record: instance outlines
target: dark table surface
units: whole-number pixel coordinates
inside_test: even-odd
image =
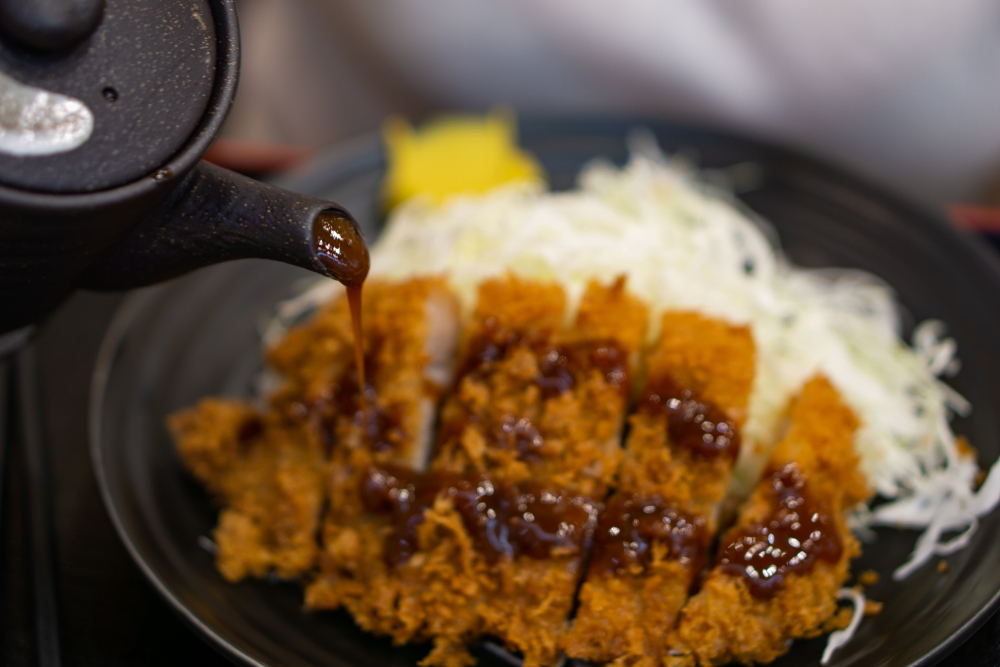
[[[61,663],[65,665],[223,665],[229,662],[186,626],[143,577],[120,542],[102,504],[88,454],[87,414],[90,374],[106,325],[122,297],[118,295],[79,293],[62,306],[38,332],[37,349],[45,437],[48,453],[54,544],[54,566]],[[15,430],[9,438],[2,490],[0,608],[0,659],[4,665],[39,665],[30,581],[23,458],[16,444],[18,434]],[[1000,665],[1000,615],[996,615],[941,663],[950,667],[982,667]]]

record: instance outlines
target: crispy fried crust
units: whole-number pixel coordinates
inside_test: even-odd
[[[554,283],[545,283],[529,280],[523,280],[512,274],[502,278],[486,280],[479,286],[477,303],[473,319],[465,334],[465,347],[463,354],[468,351],[469,343],[482,335],[485,329],[496,329],[520,332],[542,339],[548,339],[561,329],[566,305],[566,297],[561,287]]]
[[[707,575],[700,592],[689,601],[683,612],[676,638],[676,648],[695,657],[700,665],[720,665],[735,661],[745,663],[768,662],[785,653],[792,639],[815,636],[823,632],[823,623],[837,611],[835,594],[849,575],[849,561],[861,553],[858,543],[846,526],[843,510],[869,495],[864,478],[857,467],[858,459],[853,447],[853,436],[859,422],[827,380],[820,377],[808,382],[791,410],[789,430],[772,455],[772,470],[794,461],[804,473],[810,497],[827,507],[842,540],[843,552],[835,564],[818,559],[811,571],[789,573],[773,599],[754,598],[742,576],[725,573],[718,565]],[[774,507],[771,479],[766,479],[758,487],[742,509],[734,531],[767,521]]]
[[[418,528],[419,550],[409,561],[396,568],[388,568],[383,558],[383,545],[391,524],[385,516],[367,514],[353,499],[357,497],[355,476],[344,480],[344,504],[340,513],[331,516],[324,526],[322,571],[306,590],[306,607],[313,609],[330,609],[343,606],[352,614],[359,626],[371,632],[392,637],[394,643],[433,639],[436,647],[427,659],[429,663],[455,667],[474,663],[465,648],[466,641],[479,633],[481,623],[469,601],[497,584],[487,573],[486,564],[477,555],[460,516],[449,501],[442,499],[424,514],[424,522]],[[365,453],[357,452],[354,456],[356,465]]]
[[[237,581],[247,576],[262,577],[271,572],[282,578],[295,578],[312,567],[319,552],[315,539],[323,499],[322,478],[325,458],[318,433],[307,424],[290,424],[259,417],[253,407],[243,402],[206,399],[194,408],[172,415],[169,423],[182,457],[189,469],[215,493],[223,505],[214,535],[217,544],[216,565],[228,581]]]
[[[386,599],[392,599],[394,587],[381,581],[387,578],[381,556],[385,533],[391,528],[386,517],[367,514],[361,503],[359,490],[369,466],[392,464],[414,469],[425,468],[432,444],[431,433],[436,405],[454,367],[458,304],[441,280],[415,279],[401,285],[375,285],[373,290],[366,285],[363,318],[368,383],[375,393],[367,417],[361,411],[336,415],[333,428],[333,443],[326,488],[329,500],[321,536],[323,550],[319,571],[306,589],[306,606],[315,610],[346,606],[364,627],[406,642],[414,630],[398,629],[392,613],[382,610]],[[366,427],[372,423],[380,424],[375,440],[392,446],[374,446]],[[378,414],[386,416],[388,423],[374,422]],[[311,343],[321,347],[322,339]]]
[[[858,468],[852,438],[858,422],[830,384],[820,377],[810,382],[790,409],[790,428],[772,456],[772,466],[795,460],[810,480],[810,493],[832,508],[844,544],[843,556],[835,563],[819,561],[809,573],[788,575],[784,588],[769,600],[755,598],[741,578],[713,569],[690,601],[687,591],[698,566],[677,560],[665,542],[652,541],[649,560],[617,574],[592,573],[581,589],[576,620],[567,621],[582,570],[582,552],[556,552],[542,561],[523,555],[491,561],[480,552],[453,500],[443,493],[423,512],[413,556],[392,567],[383,556],[392,518],[364,509],[360,490],[370,466],[396,465],[419,470],[428,462],[434,413],[455,368],[472,368],[467,360],[489,336],[515,334],[498,359],[455,382],[441,412],[441,430],[431,470],[488,474],[511,484],[526,480],[600,500],[613,485],[619,493],[658,498],[687,515],[703,518],[707,535],[715,532],[733,461],[729,457],[705,457],[670,442],[664,415],[636,412],[629,419],[631,429],[624,453],[618,448],[630,389],[647,323],[646,307],[624,291],[625,282],[588,286],[573,326],[563,329],[566,301],[560,287],[507,277],[482,284],[479,303],[455,356],[458,306],[440,279],[424,279],[396,285],[373,283],[365,286],[365,348],[374,408],[388,423],[376,448],[359,411],[347,299],[339,299],[272,349],[267,359],[284,381],[263,412],[242,401],[209,399],[168,419],[183,461],[223,505],[216,530],[218,569],[230,581],[273,574],[284,578],[307,577],[307,609],[346,608],[362,628],[402,643],[431,640],[434,646],[422,664],[458,667],[474,664],[467,644],[482,635],[494,635],[524,656],[526,667],[555,664],[561,649],[571,656],[619,665],[718,665],[731,661],[768,662],[784,652],[790,639],[818,635],[836,610],[834,596],[859,548],[844,524],[843,511],[871,494]],[[649,382],[668,376],[742,425],[754,372],[754,345],[749,330],[687,311],[664,314],[661,337],[644,361]],[[538,382],[550,350],[598,344],[624,352],[619,376],[599,366],[576,368],[570,384],[555,392]],[[736,529],[762,521],[774,505],[763,484],[744,505]],[[542,443],[527,452],[514,438],[504,438],[505,427],[525,423]]]
[[[724,575],[710,574],[699,593],[690,600],[683,611],[679,631],[678,648],[695,656],[700,665],[721,665],[736,661],[746,664],[770,662],[787,652],[790,639],[812,637],[821,634],[823,621],[835,613],[837,606],[834,595],[848,575],[849,557],[833,567],[821,561],[808,576],[789,576],[782,591],[770,600],[760,600],[753,597],[742,579]],[[856,539],[850,538],[853,549],[849,552],[851,557],[858,555]]]
[[[626,291],[626,279],[624,275],[608,286],[604,286],[595,281],[589,283],[578,309],[574,328],[565,334],[564,338],[576,338],[598,340],[615,340],[629,351],[637,355],[640,350],[648,325],[648,310],[640,301]]]
[[[546,398],[537,380],[546,350],[553,346],[605,341],[619,345],[627,357],[638,348],[646,323],[646,308],[626,292],[622,280],[606,288],[592,283],[583,297],[576,325],[564,333],[556,329],[562,320],[566,301],[559,287],[509,278],[484,282],[474,320],[465,339],[463,357],[473,356],[484,338],[503,338],[510,336],[517,340],[487,372],[473,372],[462,377],[442,410],[441,431],[433,468],[455,472],[488,471],[507,481],[542,480],[562,488],[600,499],[614,475],[620,456],[619,439],[626,406],[626,389],[611,383],[600,369],[586,366],[576,373],[570,389]],[[545,442],[527,457],[502,436],[514,427],[532,434],[534,428]],[[618,321],[624,323],[619,331],[606,323]],[[623,362],[625,374],[632,373],[626,358]]]
[[[546,481],[553,488],[570,489],[596,500],[604,496],[612,481],[621,453],[619,442],[627,408],[628,385],[614,386],[600,369],[585,370],[572,390],[544,401],[540,431],[548,447],[553,444],[553,456],[529,465],[532,478]],[[561,637],[569,630],[568,618],[581,574],[582,553],[539,561],[522,556],[506,566],[518,573],[516,578],[504,576],[505,586],[479,606],[485,633],[498,636],[525,656],[525,666],[553,664],[559,653]],[[592,282],[584,295],[574,327],[558,335],[556,343],[606,341],[616,343],[628,359],[635,359],[647,325],[647,311],[643,305],[624,291],[624,280],[620,279],[607,288]],[[625,373],[632,374],[635,365],[625,361]]]
[[[771,457],[772,466],[795,462],[810,479],[810,492],[822,495],[832,506],[847,509],[870,498],[872,493],[859,466],[859,458],[854,448],[854,434],[860,424],[853,412],[844,402],[839,393],[825,377],[817,376],[807,383],[791,407],[788,431],[776,448]]]
[[[307,426],[268,428],[258,442],[253,445],[239,465],[234,466],[227,480],[227,501],[214,534],[217,545],[217,566],[227,580],[236,581],[246,576],[262,577],[271,572],[284,579],[296,578],[314,566],[319,551],[315,536],[318,530],[323,499],[322,484],[325,459],[321,442],[315,431]]]
[[[240,437],[247,424],[253,424],[258,420],[257,412],[248,401],[204,398],[195,407],[182,410],[169,416],[166,423],[174,438],[177,450],[184,464],[198,480],[214,493],[221,495],[224,491],[225,474],[245,452],[245,438]]]
[[[668,373],[678,384],[689,389],[699,397],[721,408],[740,425],[744,422],[752,383],[755,375],[755,346],[749,327],[733,325],[725,321],[688,311],[670,311],[663,315],[660,341],[648,358],[648,367],[651,380],[658,373]]]
[[[233,582],[247,576],[261,577],[271,573],[283,578],[295,578],[315,567],[320,550],[315,538],[320,526],[320,515],[327,493],[328,452],[335,439],[347,448],[361,446],[361,429],[352,409],[338,401],[338,391],[346,389],[351,399],[357,394],[350,317],[344,297],[319,312],[310,322],[293,330],[267,356],[272,367],[283,376],[282,384],[262,414],[245,401],[206,399],[194,408],[175,413],[167,420],[184,463],[222,503],[216,534],[218,570]],[[397,458],[411,462],[427,455],[434,402],[440,389],[424,377],[424,368],[434,361],[425,349],[427,340],[398,335],[396,327],[426,339],[431,330],[439,334],[450,311],[452,323],[450,350],[454,350],[457,304],[439,279],[423,279],[392,287],[377,282],[366,287],[364,318],[366,322],[365,345],[373,384],[380,390],[375,404],[399,419],[387,439],[392,446],[374,455],[381,458]],[[443,341],[444,354],[451,358],[447,341]],[[436,318],[433,330],[429,320],[432,313]]]
[[[397,284],[374,281],[365,284],[362,315],[367,384],[376,391],[370,406],[392,423],[382,434],[383,444],[374,455],[378,462],[403,462],[415,468],[424,467],[429,456],[434,407],[450,376],[457,334],[458,303],[440,278],[420,278]],[[295,415],[307,413],[324,423],[332,437],[329,444],[352,449],[363,447],[363,426],[358,417],[358,391],[349,311],[346,298],[339,298],[305,325],[292,330],[267,356],[271,366],[285,377],[285,383],[271,399],[273,409]]]
[[[442,428],[432,470],[459,473],[489,472],[495,479],[510,483],[531,479],[554,489],[601,496],[613,476],[620,453],[618,443],[626,406],[625,391],[593,368],[576,375],[571,389],[545,397],[536,380],[540,370],[540,353],[552,345],[604,339],[622,346],[627,355],[638,345],[645,327],[645,307],[624,292],[622,281],[606,288],[592,284],[584,298],[578,325],[561,333],[565,300],[560,288],[510,277],[482,284],[478,308],[463,340],[465,368],[486,337],[495,342],[515,340],[486,370],[479,368],[460,379],[442,411]],[[425,664],[449,667],[472,663],[465,645],[480,634],[496,635],[525,656],[525,665],[552,664],[558,655],[558,638],[565,630],[580,572],[582,553],[555,553],[544,561],[525,556],[503,557],[491,565],[477,549],[450,497],[441,494],[418,528],[419,548],[403,565],[387,568],[382,551],[390,521],[359,509],[357,479],[343,481],[331,507],[344,503],[339,532],[327,524],[324,572],[307,591],[307,605],[316,608],[344,605],[365,629],[392,636],[396,643],[430,638],[435,645]],[[543,443],[537,455],[528,456],[496,435],[519,423],[532,425]],[[631,321],[626,341],[610,336],[605,320]],[[353,452],[350,467],[359,469],[366,464],[364,451]]]
[[[623,664],[658,664],[667,656],[667,638],[686,599],[698,563],[681,563],[664,542],[654,541],[651,546],[652,558],[645,566],[633,565],[629,571],[615,574],[592,571],[581,589],[579,609],[570,632],[562,641],[568,656],[600,662],[617,660]],[[711,401],[729,415],[744,415],[754,371],[754,344],[748,329],[691,313],[666,313],[659,341],[647,357],[647,374],[650,385],[667,376],[703,400]],[[669,441],[666,417],[640,412],[630,415],[631,430],[619,474],[617,495],[657,498],[688,515],[704,518],[706,541],[716,532],[719,507],[726,493],[733,461],[728,457],[705,458]]]
[[[746,410],[755,368],[755,347],[749,328],[745,326],[734,326],[716,319],[689,312],[667,312],[662,319],[661,338],[647,356],[647,383],[653,385],[662,377],[672,378],[678,385],[690,389],[695,396],[715,405],[739,424]],[[631,432],[626,446],[628,453],[619,472],[618,487],[645,495],[659,495],[694,514],[714,518],[729,485],[732,461],[724,457],[702,458],[685,448],[665,446],[668,440],[666,420],[662,416],[637,412],[630,416]]]

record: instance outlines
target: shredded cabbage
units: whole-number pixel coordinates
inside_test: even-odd
[[[864,615],[866,600],[864,594],[857,590],[849,588],[842,588],[837,593],[838,598],[850,601],[854,607],[851,619],[847,627],[842,630],[838,630],[831,633],[821,658],[821,665],[827,664],[835,651],[848,643],[856,631]]]
[[[844,269],[811,270],[793,266],[782,255],[771,229],[722,191],[710,188],[688,164],[664,156],[647,135],[636,135],[629,163],[623,168],[596,161],[581,173],[578,190],[551,194],[536,186],[509,186],[481,196],[456,198],[440,206],[417,198],[396,209],[373,252],[371,276],[398,279],[427,274],[446,275],[468,313],[473,308],[477,285],[485,278],[510,272],[526,277],[559,281],[574,306],[591,279],[607,282],[627,273],[629,290],[646,301],[654,311],[648,338],[655,339],[660,313],[668,309],[692,309],[751,326],[759,357],[733,490],[742,496],[751,492],[779,435],[781,415],[788,401],[811,375],[822,371],[840,391],[863,423],[855,439],[863,470],[875,491],[889,501],[872,510],[858,507],[851,524],[859,531],[876,524],[924,530],[909,560],[893,574],[902,579],[937,554],[948,554],[968,543],[980,517],[1000,503],[1000,472],[995,464],[978,492],[974,489],[978,468],[974,460],[960,454],[948,422],[953,413],[968,414],[970,404],[938,378],[958,370],[955,344],[940,321],[925,322],[915,329],[912,348],[904,343],[893,290],[872,274]],[[285,316],[330,297],[339,286],[327,280],[300,299]]]

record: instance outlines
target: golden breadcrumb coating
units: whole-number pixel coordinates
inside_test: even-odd
[[[580,302],[576,317],[575,326],[569,331],[564,333],[564,338],[575,338],[597,340],[614,340],[637,357],[647,330],[649,317],[648,310],[644,304],[626,291],[627,282],[626,277],[622,274],[610,286],[604,286],[595,281],[589,283]]]
[[[628,377],[609,383],[609,377],[616,371],[631,375],[647,324],[648,313],[644,305],[624,291],[625,279],[619,279],[608,288],[592,282],[583,296],[574,327],[555,336],[556,345],[607,341],[617,346],[624,358],[620,359],[621,371],[582,366],[573,387],[553,398],[543,399],[539,432],[544,440],[541,458],[527,465],[531,479],[544,480],[550,487],[573,490],[599,502],[606,493],[621,457],[620,440],[627,407]],[[581,573],[582,553],[539,561],[523,556],[506,566],[522,574],[479,605],[485,632],[499,637],[526,657],[526,665],[553,664],[560,648],[559,639],[569,628],[568,618]],[[495,393],[494,405],[501,403]]]
[[[205,399],[197,407],[171,415],[169,423],[185,465],[216,495],[223,505],[214,535],[217,544],[216,563],[221,574],[229,581],[237,581],[247,576],[262,577],[272,572],[282,578],[295,578],[312,567],[319,552],[315,539],[323,498],[324,450],[318,433],[307,424],[288,424],[278,420],[258,417],[254,409],[244,402]]]
[[[483,283],[477,308],[464,337],[461,366],[465,371],[443,408],[437,452],[430,468],[437,474],[488,474],[499,483],[538,482],[550,489],[603,497],[620,457],[619,440],[627,404],[628,356],[638,347],[646,326],[646,308],[625,292],[623,280],[608,287],[590,285],[583,300],[577,325],[560,332],[566,301],[560,288],[509,277]],[[362,481],[356,477],[340,482],[341,491],[330,507],[344,506],[337,531],[327,523],[323,574],[307,589],[307,605],[317,609],[344,605],[364,629],[391,636],[396,643],[430,639],[435,645],[423,664],[451,667],[473,663],[465,646],[483,633],[496,636],[523,655],[527,666],[554,664],[559,652],[558,640],[566,628],[580,574],[582,552],[554,552],[542,561],[524,554],[492,561],[479,552],[450,496],[441,492],[417,528],[418,548],[403,564],[386,565],[385,539],[393,529],[390,517],[365,511],[358,500]],[[547,353],[576,345],[597,349],[614,348],[623,355],[610,371],[590,365],[589,358],[564,359],[569,378],[559,374],[559,390],[546,390],[537,379],[544,374]],[[347,467],[356,471],[370,464],[358,450]],[[604,323],[616,320],[629,323],[621,337]],[[482,354],[491,355],[485,367],[481,362]]]
[[[860,554],[859,544],[847,528],[844,510],[869,496],[866,480],[857,468],[858,458],[853,447],[854,433],[858,424],[856,417],[825,378],[817,377],[806,384],[790,411],[790,425],[788,431],[773,453],[770,468],[777,471],[787,464],[796,464],[806,480],[808,496],[817,508],[826,508],[840,538],[842,550],[837,561],[832,563],[817,557],[809,570],[788,572],[772,597],[755,597],[743,576],[726,572],[718,564],[706,577],[699,593],[690,599],[683,611],[675,640],[676,649],[693,655],[700,665],[721,665],[736,661],[746,664],[769,662],[786,652],[792,639],[817,636],[824,631],[824,624],[837,612],[836,593],[848,577],[850,560]],[[773,479],[767,477],[758,487],[742,509],[730,536],[770,521],[775,510]]]
[[[326,497],[328,454],[335,441],[339,447],[360,446],[362,427],[356,415],[357,384],[350,317],[345,298],[341,297],[300,327],[293,329],[267,356],[272,368],[282,375],[282,384],[261,414],[245,401],[205,399],[196,407],[173,414],[167,421],[185,465],[216,495],[222,506],[214,535],[218,546],[216,565],[225,578],[234,582],[246,576],[262,577],[272,572],[282,578],[296,578],[316,566],[319,549],[316,538]],[[366,286],[363,316],[366,321],[364,341],[373,385],[382,390],[372,404],[395,421],[375,456],[384,459],[399,458],[409,461],[428,454],[433,406],[441,387],[423,377],[429,358],[424,341],[409,338],[409,334],[424,336],[441,331],[441,321],[457,323],[457,303],[439,279],[423,279],[392,286],[376,282]],[[408,335],[395,333],[401,324]]]
[[[485,328],[520,332],[543,339],[549,338],[562,328],[566,297],[561,287],[554,283],[545,283],[519,278],[513,274],[500,278],[489,279],[480,284],[473,320],[465,333],[466,349],[470,340],[478,338]]]
[[[432,654],[441,658],[435,663],[455,667],[472,664],[464,643],[479,632],[478,617],[468,603],[483,587],[495,584],[486,574],[486,566],[477,555],[460,516],[447,498],[438,499],[424,514],[424,521],[417,528],[418,550],[406,563],[390,568],[384,560],[384,544],[393,524],[388,516],[368,512],[361,503],[359,485],[363,483],[363,475],[351,471],[365,471],[373,461],[370,451],[359,449],[348,453],[345,467],[333,466],[331,507],[323,529],[323,551],[321,571],[306,590],[306,607],[312,609],[332,609],[344,606],[362,629],[391,637],[396,644],[433,639],[437,647]]]
[[[654,386],[664,378],[669,378],[699,399],[714,405],[740,425],[748,403],[755,367],[755,348],[750,329],[745,326],[734,326],[720,320],[689,312],[667,312],[662,319],[661,337],[646,359],[647,386]],[[618,488],[645,495],[659,495],[692,513],[714,518],[728,487],[733,463],[731,456],[701,457],[687,448],[664,446],[668,442],[667,421],[662,415],[639,411],[629,416],[631,431],[626,446],[628,453],[619,471]]]
[[[363,403],[354,362],[352,332],[346,298],[336,299],[268,352],[268,361],[282,381],[263,409],[239,400],[207,399],[168,418],[183,463],[222,505],[215,534],[218,570],[229,581],[270,575],[304,579],[307,609],[345,608],[362,628],[401,643],[430,640],[432,648],[421,665],[463,667],[475,664],[467,645],[483,636],[494,636],[523,656],[526,667],[556,664],[562,651],[571,657],[619,665],[687,667],[771,661],[786,651],[789,640],[828,632],[845,622],[834,600],[860,547],[845,525],[844,511],[871,496],[852,446],[857,420],[825,378],[813,378],[789,407],[789,428],[772,455],[771,469],[793,462],[808,480],[809,497],[829,509],[844,548],[835,563],[818,558],[807,572],[790,572],[772,598],[757,597],[742,577],[716,567],[706,575],[697,594],[689,599],[729,484],[734,457],[680,445],[665,412],[640,407],[628,417],[630,432],[624,450],[619,446],[630,400],[670,384],[720,412],[704,414],[738,428],[744,422],[756,362],[750,329],[691,312],[668,312],[662,317],[660,339],[639,359],[649,317],[646,306],[627,292],[624,276],[610,285],[589,284],[571,327],[565,325],[567,301],[561,287],[508,276],[482,283],[475,312],[459,337],[458,303],[441,278],[414,279],[400,284],[375,281],[366,284],[362,309],[368,402]],[[373,475],[395,471],[421,479],[488,479],[500,486],[545,489],[620,509],[629,498],[696,525],[694,552],[673,538],[650,538],[645,555],[616,570],[592,566],[579,594],[576,619],[568,620],[582,575],[585,544],[553,548],[548,556],[488,554],[448,482],[416,508],[404,539],[398,512],[377,509],[369,498]],[[743,507],[730,536],[768,520],[775,508],[770,479],[765,479]],[[437,437],[432,430],[442,402]]]
[[[375,391],[369,402],[369,417],[387,421],[392,427],[381,429],[374,458],[381,462],[403,462],[422,468],[428,458],[434,405],[448,379],[457,333],[458,302],[439,278],[416,278],[402,283],[366,282],[363,294],[362,317],[367,385]],[[358,411],[360,407],[349,310],[346,298],[341,297],[319,312],[310,322],[289,332],[267,357],[271,366],[285,377],[285,383],[271,399],[272,408],[296,414],[310,413],[311,418],[322,421],[331,437],[330,444],[353,449],[363,446],[364,427]]]
[[[660,342],[650,354],[647,362],[651,377],[658,372],[669,374],[680,385],[689,389],[699,397],[720,407],[740,425],[745,421],[751,387],[755,374],[755,346],[749,327],[733,325],[723,320],[688,311],[669,311],[663,315]]]
[[[701,562],[682,562],[663,541],[653,540],[649,547],[651,555],[647,564],[632,563],[626,571],[608,572],[591,567],[580,593],[580,604],[570,632],[562,642],[568,656],[599,662],[618,661],[622,664],[660,664],[668,652],[667,640]],[[618,489],[609,506],[618,498],[660,499],[663,504],[702,521],[702,550],[717,530],[719,508],[728,487],[734,456],[705,456],[670,440],[666,415],[640,411],[629,416],[631,428],[618,478]],[[647,356],[647,387],[655,387],[666,377],[701,400],[710,401],[733,419],[744,416],[756,362],[753,341],[748,328],[733,326],[718,320],[687,312],[669,312],[663,316],[660,339]]]
[[[253,405],[247,401],[227,399],[204,398],[195,407],[182,410],[169,416],[166,423],[175,440],[177,450],[186,466],[198,480],[212,492],[218,494],[222,493],[224,473],[246,452],[246,435],[255,435],[254,431],[260,428],[261,423]]]
[[[592,282],[584,295],[575,325],[567,331],[558,331],[566,304],[561,288],[509,277],[485,282],[480,289],[480,300],[465,340],[463,355],[471,371],[462,377],[443,408],[434,469],[458,472],[487,470],[506,480],[534,479],[600,499],[614,475],[620,456],[620,435],[627,404],[628,383],[632,370],[628,358],[638,349],[646,326],[646,307],[624,291],[624,281],[620,279],[607,288]],[[485,372],[478,367],[479,355],[495,343],[507,346]],[[623,355],[602,368],[591,359],[602,350]],[[559,389],[548,389],[538,378],[547,372]],[[556,373],[563,370],[573,377],[564,381]],[[621,328],[609,327],[607,322],[621,322]]]
[[[871,498],[872,491],[859,467],[859,457],[854,447],[854,434],[859,425],[858,419],[826,377],[818,376],[806,383],[798,397],[791,406],[788,430],[771,455],[771,467],[795,462],[809,478],[811,493],[822,497],[833,507],[848,509]]]

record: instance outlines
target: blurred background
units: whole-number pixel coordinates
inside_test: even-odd
[[[441,111],[475,110],[506,104],[520,113],[639,115],[729,129],[796,148],[844,166],[921,204],[939,209],[949,203],[1000,203],[1000,4],[991,0],[851,0],[833,3],[790,3],[779,0],[696,2],[565,0],[239,0],[244,51],[240,89],[224,135],[239,146],[263,149],[256,142],[285,145],[285,157],[303,156],[353,136],[376,130],[388,113],[416,120]]]

